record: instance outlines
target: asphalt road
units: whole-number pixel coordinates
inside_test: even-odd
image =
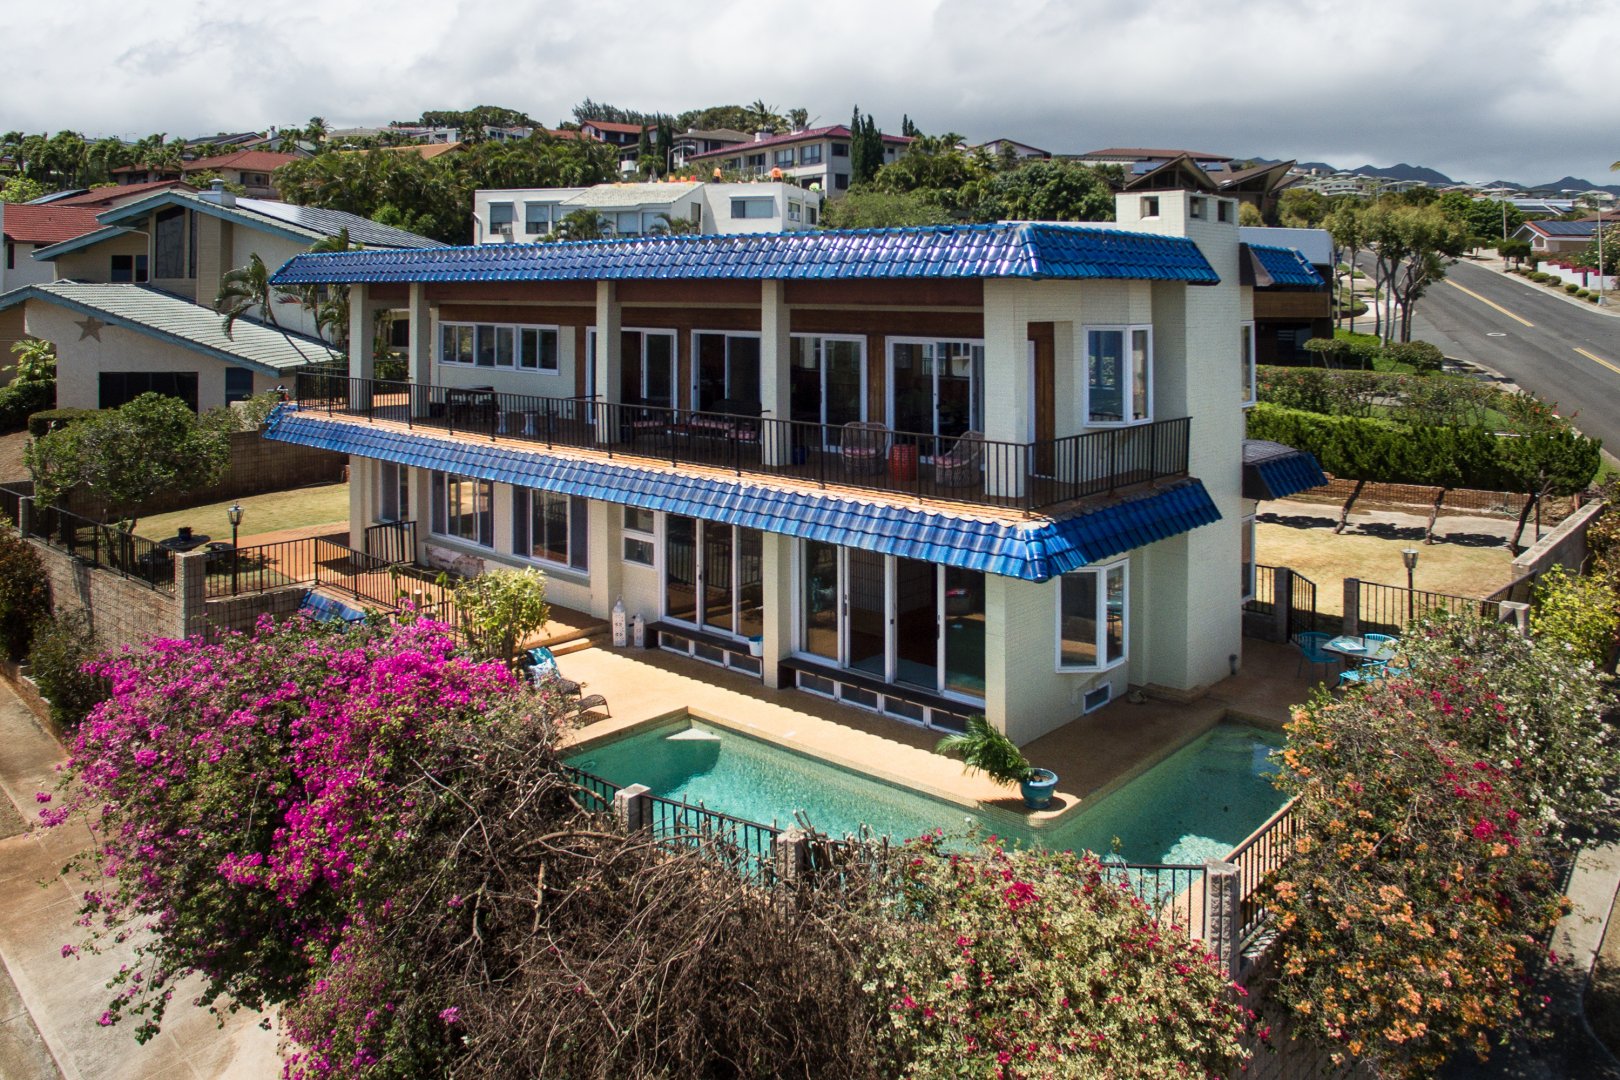
[[[1448,356],[1468,360],[1495,370],[1549,402],[1587,434],[1601,439],[1607,451],[1620,455],[1620,319],[1563,300],[1465,261],[1450,268],[1447,279],[1430,287],[1414,311],[1413,337],[1437,344]],[[1613,305],[1620,297],[1610,296]]]

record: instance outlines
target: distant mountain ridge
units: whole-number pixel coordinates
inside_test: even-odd
[[[1415,180],[1438,186],[1449,186],[1459,182],[1434,169],[1402,163],[1386,167],[1366,165],[1346,170],[1330,163],[1298,161],[1296,169],[1329,173],[1344,171],[1357,175],[1407,181]],[[1565,176],[1549,183],[1527,184],[1514,180],[1494,180],[1475,186],[1484,187],[1511,187],[1518,191],[1552,193],[1568,190],[1579,191],[1600,190],[1620,196],[1620,184],[1599,184],[1583,178]],[[1269,164],[1282,159],[1269,159],[1255,158],[1256,163]]]

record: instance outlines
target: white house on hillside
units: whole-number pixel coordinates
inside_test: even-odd
[[[691,231],[720,234],[780,232],[812,228],[818,224],[824,195],[784,182],[720,183],[677,181],[606,184],[585,188],[496,189],[477,191],[474,203],[476,243],[536,242],[557,229],[569,214],[580,211],[594,212],[603,220],[605,231],[616,236],[645,235],[671,231],[673,222],[692,226]]]

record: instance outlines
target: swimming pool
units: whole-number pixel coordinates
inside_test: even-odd
[[[568,763],[619,786],[640,783],[662,798],[698,803],[730,815],[785,828],[794,824],[796,810],[817,829],[837,837],[869,825],[877,833],[906,838],[936,828],[962,833],[973,825],[1016,841],[1055,849],[1084,848],[1107,854],[1118,837],[1120,854],[1133,862],[1196,863],[1225,855],[1284,804],[1284,797],[1270,782],[1269,754],[1281,744],[1277,736],[1258,728],[1223,723],[1125,785],[1049,828],[1033,829],[975,814],[960,806],[848,771],[734,731],[695,720],[642,732],[574,754]]]

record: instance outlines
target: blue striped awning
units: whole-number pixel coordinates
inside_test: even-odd
[[[265,431],[266,438],[405,465],[740,526],[1033,581],[1044,580],[1219,520],[1220,514],[1200,481],[1193,479],[1058,520],[1046,518],[997,520],[945,513],[921,507],[872,502],[813,491],[785,489],[744,478],[694,476],[680,471],[631,465],[621,460],[584,460],[515,447],[391,429],[358,422],[299,415],[294,405],[282,405],[272,414]]]
[[[1326,475],[1313,455],[1279,443],[1263,440],[1245,440],[1243,455],[1244,462],[1242,492],[1244,498],[1259,500],[1278,499],[1328,483]]]

